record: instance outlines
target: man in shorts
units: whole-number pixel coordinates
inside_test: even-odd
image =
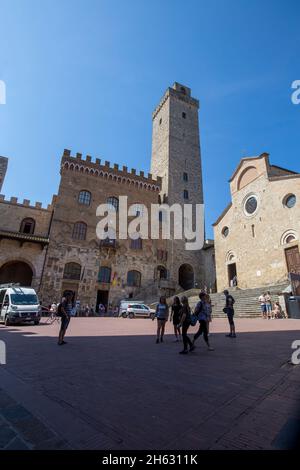
[[[264,293],[262,294],[261,294],[258,300],[259,300],[261,308],[261,311],[263,319],[266,319],[267,317],[267,313],[266,298],[266,294]]]
[[[233,306],[235,302],[233,296],[229,294],[228,290],[224,290],[224,293],[226,301],[225,306],[223,310],[227,315],[228,320],[230,327],[230,333],[225,336],[232,338],[236,338],[235,328],[234,319],[233,321],[234,314],[234,310]]]
[[[69,325],[71,315],[72,315],[73,304],[72,303],[72,297],[71,293],[67,293],[65,297],[59,306],[59,310],[58,313],[60,314],[61,318],[61,326],[59,334],[58,343],[58,345],[63,345],[67,343],[64,341],[64,337],[67,329]]]

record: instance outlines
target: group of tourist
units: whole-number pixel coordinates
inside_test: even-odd
[[[261,308],[262,318],[265,319],[272,319],[287,318],[286,314],[283,311],[281,307],[279,302],[273,302],[269,291],[261,294],[258,300],[259,300]]]
[[[212,306],[210,296],[204,292],[200,292],[198,301],[192,314],[188,299],[185,295],[180,298],[176,296],[171,307],[170,321],[172,321],[174,327],[175,341],[178,342],[182,339],[183,345],[183,349],[179,354],[186,354],[194,350],[196,340],[202,335],[209,351],[213,351],[209,341],[209,325],[212,319]],[[63,345],[67,343],[64,339],[71,317],[74,316],[74,306],[71,293],[66,293],[62,300],[58,305],[52,303],[51,310],[57,315],[61,317],[61,325],[58,340],[58,345]],[[156,343],[162,343],[164,339],[165,325],[169,318],[169,307],[165,297],[161,297],[156,309],[156,313],[153,319],[157,318],[157,334]],[[234,338],[236,337],[233,318],[234,314],[234,299],[226,289],[224,293],[226,301],[225,306],[223,310],[227,315],[230,327],[230,333],[226,336]],[[198,330],[191,339],[188,335],[189,326],[194,326],[198,323]]]
[[[72,307],[71,316],[81,316],[85,317],[94,316],[95,312],[94,308],[89,306],[88,304],[82,307],[76,302],[77,303],[72,303]],[[52,314],[56,314],[57,313],[58,305],[60,305],[54,302],[48,307],[48,311]],[[63,297],[62,302],[64,299]]]
[[[209,341],[209,325],[212,319],[212,306],[210,296],[204,292],[200,292],[199,296],[199,300],[195,307],[194,312],[191,310],[187,296],[182,296],[180,300],[178,296],[174,297],[173,303],[171,309],[170,321],[173,322],[175,338],[176,343],[182,339],[183,345],[183,349],[179,354],[187,354],[195,349],[195,342],[202,335],[209,351],[213,351]],[[156,344],[164,342],[165,325],[169,318],[169,307],[167,303],[166,298],[162,295],[156,308],[156,313],[153,319],[157,318],[157,331]],[[224,291],[225,299],[225,306],[223,310],[226,314],[230,325],[230,332],[227,336],[232,338],[236,338],[235,327],[233,319],[234,315],[234,299],[227,290]],[[198,324],[198,331],[194,334],[192,340],[188,334],[189,328]]]

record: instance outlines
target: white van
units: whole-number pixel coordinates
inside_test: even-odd
[[[24,287],[6,284],[8,285],[0,285],[0,321],[5,323],[6,327],[12,324],[34,322],[35,326],[39,324],[41,317],[41,310],[37,294],[33,288]]]

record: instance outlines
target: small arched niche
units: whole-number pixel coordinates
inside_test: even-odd
[[[250,166],[243,170],[238,180],[237,187],[238,190],[242,189],[258,177],[258,171],[256,167],[252,166]]]

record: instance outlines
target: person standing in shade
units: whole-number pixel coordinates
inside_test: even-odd
[[[163,342],[163,340],[165,329],[165,325],[168,319],[169,312],[169,308],[167,304],[166,299],[163,295],[160,299],[158,304],[156,308],[156,313],[154,319],[156,316],[157,320],[157,336],[156,343]]]
[[[234,313],[234,309],[233,304],[234,306],[235,301],[232,295],[229,294],[228,290],[224,290],[225,299],[225,306],[223,310],[227,315],[228,320],[230,327],[230,332],[227,336],[227,337],[236,338],[235,328],[234,319],[233,321]]]
[[[199,326],[198,332],[194,335],[193,344],[194,345],[199,336],[203,335],[204,340],[207,345],[209,351],[213,351],[213,348],[210,346],[208,338],[208,328],[207,328],[209,309],[209,305],[206,301],[208,295],[202,292],[199,295],[199,299],[200,299],[195,308],[194,315],[198,316]]]
[[[173,319],[174,332],[176,339],[175,341],[178,342],[180,339],[181,333],[179,325],[180,323],[181,311],[182,307],[178,296],[175,296],[174,299],[171,309],[171,313],[170,320],[171,322]]]
[[[182,354],[188,354],[189,351],[193,351],[195,348],[190,338],[188,337],[187,332],[191,324],[191,310],[189,305],[188,298],[184,295],[181,299],[182,308],[181,311],[181,319],[180,324],[182,327],[182,337],[184,349],[179,353]]]
[[[68,292],[65,297],[59,306],[58,313],[60,314],[61,318],[61,326],[59,334],[58,343],[59,346],[67,343],[64,340],[65,334],[68,327],[69,326],[70,318],[72,314],[73,305],[72,302],[72,295]]]

